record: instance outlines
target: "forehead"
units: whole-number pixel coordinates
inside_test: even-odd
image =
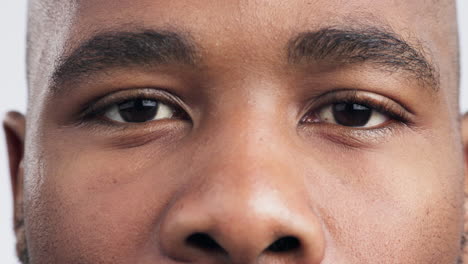
[[[383,0],[379,1],[365,0],[344,1],[340,0],[318,1],[292,0],[288,1],[270,0],[239,0],[157,1],[146,0],[126,1],[122,0],[102,1],[83,0],[79,2],[73,21],[73,38],[86,38],[95,31],[111,28],[138,26],[160,28],[175,27],[191,33],[195,38],[200,37],[204,42],[211,41],[219,45],[224,41],[235,41],[237,45],[263,41],[268,42],[280,41],[282,36],[287,37],[292,33],[333,25],[364,24],[391,26],[396,32],[417,32],[418,37],[430,40],[435,36],[425,35],[427,31],[420,27],[428,23],[434,24],[436,18],[435,9],[426,4],[424,0],[412,1],[391,1]]]
[[[244,48],[250,44],[260,45],[264,49],[274,43],[284,45],[284,41],[296,32],[311,31],[321,27],[347,25],[372,25],[389,27],[394,31],[413,42],[421,41],[435,57],[444,52],[443,47],[447,47],[447,19],[453,10],[448,8],[450,1],[444,1],[420,0],[413,1],[399,0],[353,0],[349,1],[335,0],[317,0],[313,1],[297,0],[284,1],[274,0],[203,0],[191,1],[185,0],[169,1],[137,0],[132,1],[118,0],[71,0],[67,1],[45,0],[31,0],[30,39],[36,44],[29,48],[38,54],[44,53],[41,48],[48,49],[52,57],[58,57],[71,50],[100,31],[126,29],[134,27],[155,28],[176,28],[189,33],[199,42],[203,42],[207,45]],[[52,38],[57,38],[52,45],[36,45],[46,42]],[[43,34],[46,30],[54,34]]]
[[[318,0],[314,1],[296,0],[283,1],[275,0],[226,0],[222,1],[212,0],[185,1],[181,0],[175,1],[164,1],[138,0],[134,1],[116,0],[102,0],[98,1],[92,0],[82,0],[77,3],[78,10],[77,14],[80,18],[80,23],[94,22],[99,21],[106,24],[110,23],[130,21],[138,21],[150,23],[173,23],[189,25],[190,24],[204,25],[211,29],[217,25],[213,22],[220,22],[224,25],[234,26],[239,25],[252,27],[252,22],[261,23],[255,25],[262,26],[267,25],[277,27],[281,25],[285,28],[302,24],[320,24],[332,20],[341,20],[345,17],[368,17],[372,16],[376,19],[392,21],[403,26],[411,20],[418,21],[423,17],[428,16],[429,11],[433,16],[435,9],[424,0],[411,1],[397,0],[383,0],[379,1],[365,0],[353,0],[349,1],[335,0]]]
[[[33,48],[31,64],[39,74],[34,74],[39,81],[32,80],[32,86],[45,88],[46,84],[50,82],[50,78],[58,59],[70,55],[79,45],[100,32],[133,30],[136,28],[173,30],[188,33],[206,55],[217,60],[221,58],[225,61],[245,63],[246,58],[272,64],[272,56],[283,48],[288,41],[298,33],[317,30],[329,26],[362,27],[375,26],[387,28],[400,35],[409,43],[417,47],[423,46],[436,68],[443,69],[441,81],[442,86],[455,83],[458,78],[453,70],[455,54],[453,42],[447,33],[456,33],[456,28],[450,28],[447,19],[453,10],[447,7],[450,1],[438,2],[435,9],[433,1],[427,0],[408,1],[404,0],[383,0],[379,1],[365,0],[344,1],[340,0],[318,0],[314,1],[292,0],[288,1],[270,0],[232,0],[164,1],[142,0],[129,1],[121,0],[82,0],[61,2],[52,14],[60,17],[42,30],[34,30],[41,33],[45,30],[59,32],[52,35],[37,34],[31,38],[38,43],[48,43],[52,37],[57,39],[50,45],[38,45]],[[51,63],[46,68],[42,56],[47,57]],[[46,8],[54,9],[53,4],[47,4]],[[48,51],[40,51],[41,46]],[[42,0],[45,4],[52,1]],[[38,89],[42,92],[48,89]]]

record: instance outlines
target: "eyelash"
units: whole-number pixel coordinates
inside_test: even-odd
[[[134,94],[124,95],[119,94],[101,97],[82,107],[78,119],[80,124],[86,124],[92,122],[94,122],[106,125],[122,126],[122,124],[117,124],[114,122],[102,117],[106,111],[110,109],[112,106],[120,104],[127,101],[139,99],[151,99],[165,104],[173,108],[182,116],[181,119],[186,120],[190,120],[190,119],[187,113],[181,105],[180,100],[176,97],[164,91],[152,89],[145,89]]]
[[[312,115],[316,115],[322,109],[329,105],[343,103],[352,103],[362,105],[387,116],[393,121],[396,121],[402,124],[409,126],[413,124],[410,117],[411,111],[410,111],[400,104],[384,97],[375,95],[371,96],[369,92],[364,92],[353,90],[341,90],[327,93],[321,96],[311,104],[317,106],[309,106],[309,107],[305,115],[304,114],[299,123],[307,125],[306,119]],[[351,128],[353,129],[368,130],[379,129],[378,127],[376,128]],[[380,100],[370,98],[373,97],[383,98]]]
[[[411,112],[407,110],[404,106],[383,96],[377,95],[380,99],[375,99],[376,95],[368,92],[352,90],[340,90],[336,91],[332,91],[320,96],[309,105],[308,109],[300,120],[300,125],[311,125],[306,120],[308,117],[317,115],[321,109],[332,104],[343,103],[352,103],[366,106],[371,109],[387,116],[392,120],[408,126],[413,124],[410,118]],[[78,118],[80,124],[88,124],[92,122],[106,125],[117,126],[123,126],[121,125],[102,117],[104,113],[114,105],[122,103],[126,101],[142,98],[155,100],[173,107],[180,115],[182,120],[191,120],[186,110],[181,105],[181,100],[165,91],[153,89],[144,89],[132,94],[128,93],[127,95],[118,93],[114,95],[106,96],[101,97],[84,106]],[[376,130],[382,127],[375,127],[373,128],[351,128],[355,130]]]

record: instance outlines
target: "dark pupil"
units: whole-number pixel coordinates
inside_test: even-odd
[[[358,104],[352,103],[338,103],[333,105],[332,109],[335,120],[338,124],[345,126],[356,127],[365,126],[368,122],[370,118],[372,113],[372,109],[371,109],[366,106]]]
[[[124,121],[136,123],[141,122],[145,122],[151,120],[156,116],[158,109],[158,102],[153,100],[143,99],[134,99],[132,100],[126,101],[122,103],[118,104],[119,113]]]

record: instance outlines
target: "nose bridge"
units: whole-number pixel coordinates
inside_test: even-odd
[[[244,89],[240,89],[239,93],[245,93],[241,96],[233,96],[227,95],[233,100],[225,101],[221,107],[217,106],[216,115],[210,120],[207,123],[202,134],[210,135],[210,138],[206,140],[207,144],[203,147],[208,151],[203,152],[209,154],[214,149],[218,150],[222,155],[222,160],[236,160],[236,162],[246,161],[249,165],[253,159],[258,165],[259,161],[266,163],[286,157],[286,153],[291,151],[289,144],[291,140],[288,136],[295,132],[295,127],[293,122],[289,123],[285,104],[273,96],[269,95],[267,91],[263,91],[249,94],[248,89],[253,85],[249,84]]]
[[[163,249],[176,259],[192,262],[197,261],[204,263],[210,262],[255,263],[264,258],[279,258],[285,263],[289,259],[294,259],[294,263],[320,263],[324,249],[324,239],[319,221],[311,209],[300,173],[298,172],[286,141],[278,130],[274,132],[268,131],[272,124],[264,124],[273,121],[268,118],[245,118],[256,111],[243,113],[244,122],[234,122],[227,126],[218,126],[216,136],[198,149],[197,166],[190,172],[193,183],[176,197],[161,224],[161,240]],[[276,254],[285,250],[287,254]]]
[[[268,197],[279,201],[283,199],[288,200],[288,195],[293,196],[289,191],[294,189],[294,195],[299,195],[302,184],[301,176],[297,169],[296,162],[291,154],[293,150],[288,140],[286,128],[280,126],[276,118],[271,118],[276,113],[265,113],[258,109],[247,106],[236,120],[209,129],[217,130],[214,135],[197,153],[203,153],[202,158],[197,160],[201,168],[194,177],[203,178],[205,185],[211,186],[210,190],[214,193],[222,193],[223,199],[235,198],[235,202],[244,204],[237,208],[252,206],[258,209],[263,208],[254,201],[263,201]],[[266,110],[274,107],[265,106]],[[263,197],[263,200],[258,200],[257,197]],[[215,155],[212,154],[215,148]]]
[[[238,220],[253,226],[262,218],[276,218],[279,223],[281,216],[290,214],[287,204],[293,201],[297,206],[307,204],[306,200],[298,201],[298,197],[305,195],[301,177],[295,172],[296,168],[286,153],[279,153],[277,148],[269,145],[261,135],[249,135],[235,143],[234,147],[226,149],[224,153],[220,153],[215,157],[208,157],[207,165],[196,177],[204,178],[200,187],[202,199],[213,200],[214,204],[204,210],[212,215],[221,215],[228,216],[233,220]],[[235,225],[228,228],[236,229]]]

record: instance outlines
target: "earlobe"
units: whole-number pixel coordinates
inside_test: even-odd
[[[18,256],[23,263],[25,263],[26,249],[26,243],[24,225],[23,200],[23,180],[24,176],[23,163],[24,146],[26,121],[24,116],[17,112],[8,112],[4,119],[3,124],[8,151],[11,184],[14,203],[14,227],[17,240],[17,252]]]

